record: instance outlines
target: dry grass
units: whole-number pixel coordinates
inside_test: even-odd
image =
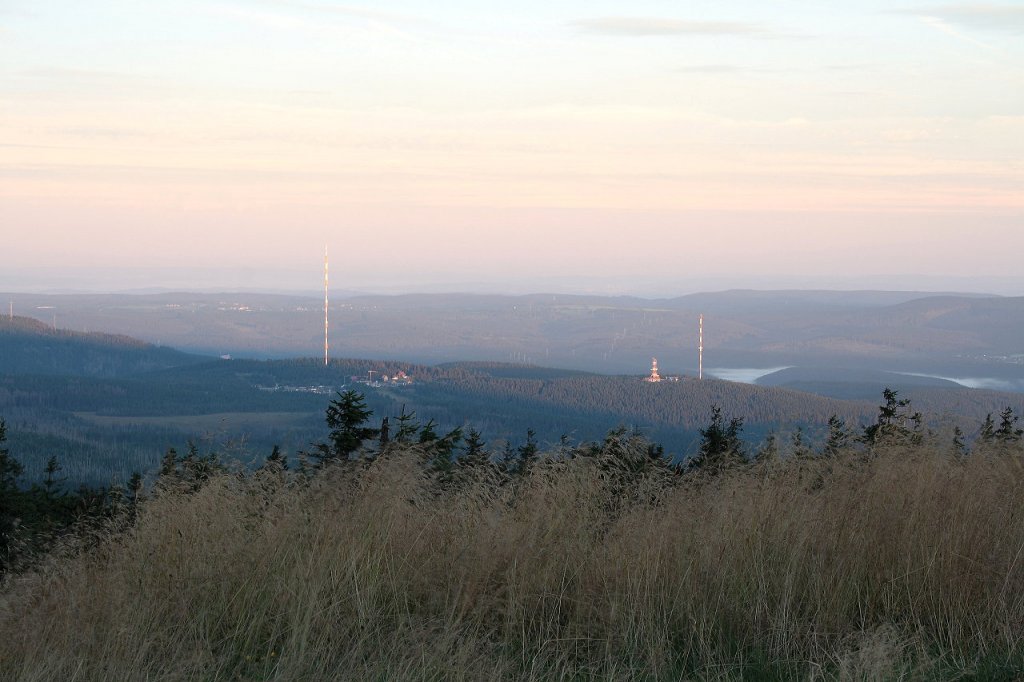
[[[1024,460],[1019,452],[958,459],[924,448],[820,461],[792,461],[704,480],[673,478],[654,468],[642,477],[613,474],[594,457],[538,465],[528,478],[472,480],[446,493],[421,472],[415,452],[390,456],[363,467],[337,467],[302,485],[275,475],[218,478],[194,495],[164,494],[146,503],[136,525],[74,560],[58,558],[7,585],[0,597],[0,677],[13,680],[654,679],[1014,679],[1024,656]]]

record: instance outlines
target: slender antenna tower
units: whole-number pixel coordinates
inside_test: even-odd
[[[13,322],[13,299],[11,299],[9,303],[9,320]]]
[[[703,324],[704,318],[703,314],[700,314],[699,319],[699,344],[698,348],[699,356],[699,375],[698,377],[701,381],[703,377],[703,353],[704,349],[703,340]]]
[[[329,307],[328,290],[329,285],[328,272],[328,255],[327,246],[325,243],[324,258],[324,359],[325,367],[329,366]]]

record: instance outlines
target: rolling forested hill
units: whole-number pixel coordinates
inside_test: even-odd
[[[63,329],[56,329],[32,318],[2,316],[0,320],[0,374],[22,374],[115,377],[203,362],[208,358],[188,354],[169,348],[155,346],[128,336],[79,332]]]
[[[0,415],[8,420],[11,448],[26,465],[28,477],[38,477],[48,456],[57,454],[68,480],[102,483],[126,479],[132,471],[152,471],[167,447],[183,448],[188,440],[244,462],[257,462],[276,444],[292,455],[325,437],[324,410],[336,391],[352,386],[365,394],[375,419],[415,411],[420,421],[435,420],[440,430],[463,426],[479,429],[491,448],[498,450],[507,442],[519,445],[531,428],[542,445],[557,443],[563,435],[575,442],[598,439],[619,425],[641,430],[678,458],[693,454],[699,429],[707,424],[713,405],[745,421],[745,438],[754,446],[771,430],[805,428],[810,438],[820,436],[829,417],[835,413],[853,426],[868,424],[877,412],[878,392],[847,401],[780,387],[759,386],[709,379],[648,384],[633,376],[613,376],[508,363],[476,362],[425,365],[396,361],[334,360],[325,368],[320,360],[206,360],[137,342],[92,335],[57,335],[31,326],[5,339],[15,357],[30,357],[26,346],[62,341],[68,373],[24,363],[33,373],[0,373]],[[1017,414],[1024,413],[1024,395],[956,388],[935,381],[903,391],[937,428],[946,414],[954,414],[969,436],[985,416],[1011,406]],[[413,378],[410,384],[378,381],[401,371]]]

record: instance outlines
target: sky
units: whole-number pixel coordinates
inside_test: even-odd
[[[359,291],[486,290],[671,294],[739,287],[897,288],[1024,293],[1024,3],[779,0],[576,0],[497,3],[474,0],[335,2],[328,0],[0,0],[0,290],[187,288],[316,290],[326,243],[331,259],[332,287]]]

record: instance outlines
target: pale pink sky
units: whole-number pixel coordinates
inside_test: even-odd
[[[861,3],[842,9],[801,1],[761,3],[566,2],[558,8],[534,1],[500,13],[482,0],[428,13],[412,2],[339,3],[266,0],[71,3],[15,0],[0,5],[0,231],[5,264],[0,289],[40,282],[48,267],[75,266],[86,289],[91,267],[100,286],[115,286],[121,268],[198,269],[209,273],[197,286],[314,288],[322,244],[329,243],[340,287],[418,287],[463,282],[516,282],[519,290],[552,278],[598,280],[605,275],[625,292],[631,280],[771,282],[806,278],[827,287],[904,273],[931,284],[944,278],[1019,277],[1024,227],[1024,7],[1014,4]]]

